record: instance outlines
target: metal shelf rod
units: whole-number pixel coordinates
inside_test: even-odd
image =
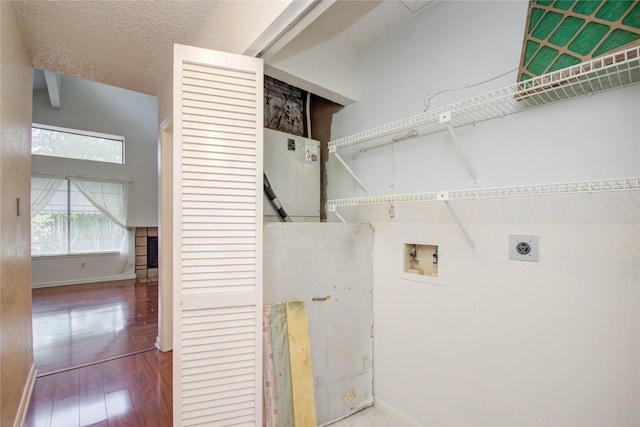
[[[340,146],[359,144],[372,140],[400,135],[404,133],[415,131],[417,135],[426,135],[446,129],[438,120],[442,113],[450,112],[452,117],[450,125],[454,128],[496,118],[552,103],[639,83],[640,79],[640,46],[634,46],[622,51],[611,54],[524,81],[448,105],[435,110],[431,110],[371,129],[331,141],[328,145],[331,152]]]
[[[332,152],[339,161],[344,167],[347,171],[355,180],[362,188],[366,193],[368,193],[368,189],[367,188],[362,182],[348,165],[342,158],[338,153],[337,151]]]
[[[333,212],[341,222],[345,223],[347,222],[337,211],[337,210]]]
[[[475,250],[476,246],[474,241],[453,208],[451,206],[448,201],[444,201],[444,203],[452,217],[464,235],[471,248]]]
[[[330,209],[340,206],[358,206],[395,203],[428,202],[445,200],[439,195],[446,194],[446,200],[458,200],[534,196],[591,193],[625,191],[640,191],[640,177],[628,177],[597,180],[551,183],[503,187],[477,188],[436,192],[371,196],[328,200],[327,203]]]
[[[469,174],[472,178],[475,184],[477,180],[477,175],[469,160],[465,153],[460,146],[456,134],[451,126],[446,126],[447,129],[451,137],[452,143],[456,149],[464,164]]]

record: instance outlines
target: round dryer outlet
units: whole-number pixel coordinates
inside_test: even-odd
[[[516,250],[518,254],[523,255],[528,255],[531,251],[531,245],[527,242],[519,242],[516,246]]]
[[[527,235],[509,235],[509,259],[512,260],[538,262],[539,260],[539,236]]]

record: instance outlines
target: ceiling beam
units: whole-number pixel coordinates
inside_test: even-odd
[[[59,109],[61,108],[61,76],[60,74],[45,70],[44,74],[50,101],[52,108]]]

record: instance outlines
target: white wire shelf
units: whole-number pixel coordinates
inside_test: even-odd
[[[600,57],[583,63],[534,78],[439,108],[425,112],[329,142],[329,152],[335,153],[338,147],[357,144],[390,136],[389,142],[402,140],[443,131],[449,127],[458,127],[505,116],[544,105],[631,85],[640,82],[640,45],[619,52]]]
[[[416,202],[426,202],[473,199],[500,198],[513,197],[592,193],[640,190],[640,177],[628,177],[597,180],[527,185],[503,187],[481,188],[420,193],[373,196],[327,200],[329,212],[335,212],[336,208],[347,206],[359,206],[381,204],[390,204]]]

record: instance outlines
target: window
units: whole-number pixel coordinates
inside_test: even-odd
[[[32,235],[32,256],[86,253],[115,252],[122,251],[125,234],[125,183],[34,176],[32,180],[32,217],[31,221]]]
[[[120,136],[104,134],[37,124],[32,125],[32,154],[37,155],[96,161],[120,164],[124,164],[124,137]]]

